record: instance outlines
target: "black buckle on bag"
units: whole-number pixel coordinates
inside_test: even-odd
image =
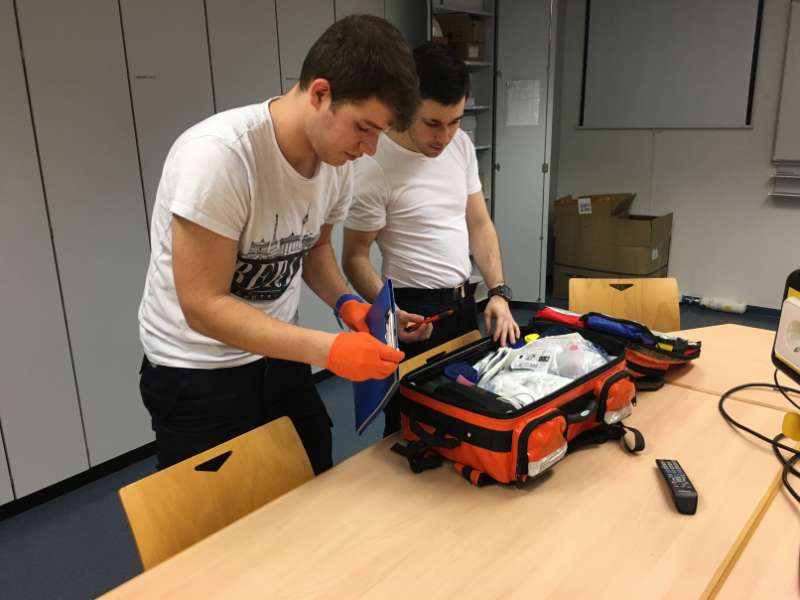
[[[437,454],[431,452],[429,447],[422,442],[416,441],[403,445],[399,443],[395,443],[391,448],[392,451],[403,456],[407,459],[411,471],[418,474],[425,470],[436,468],[442,465],[444,459]]]
[[[439,467],[443,462],[443,458],[432,450],[433,447],[441,447],[451,449],[457,447],[461,441],[453,437],[446,437],[442,431],[436,430],[431,433],[422,428],[416,419],[410,417],[410,429],[421,439],[405,444],[396,443],[391,447],[392,451],[406,457],[413,473],[420,473],[425,470]]]

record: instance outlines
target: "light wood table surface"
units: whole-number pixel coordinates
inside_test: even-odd
[[[716,596],[717,600],[779,600],[800,598],[800,506],[788,493],[784,488],[780,487],[777,491],[777,496],[768,508],[762,522],[756,530]]]
[[[628,455],[615,442],[575,452],[556,465],[547,475],[520,488],[495,486],[475,489],[447,466],[418,475],[411,474],[404,459],[388,450],[394,439],[384,440],[108,594],[107,598],[416,598],[607,598],[620,599],[700,598],[773,479],[777,464],[769,449],[731,429],[721,418],[713,398],[687,388],[668,385],[642,402],[626,422],[644,432],[648,447],[639,456]],[[678,515],[655,467],[655,458],[678,458],[700,492],[697,515]],[[764,431],[778,430],[781,413],[736,401],[730,405],[735,416]]]
[[[771,361],[771,353],[775,332],[767,330],[730,324],[677,331],[678,336],[703,343],[700,357],[688,365],[671,369],[665,378],[669,383],[718,396],[734,386],[752,382],[772,383],[775,368]],[[758,403],[785,411],[793,407],[776,391],[765,389],[748,389],[737,393],[732,397],[750,402]],[[779,381],[783,386],[798,387],[780,372]],[[800,404],[800,396],[795,397]]]

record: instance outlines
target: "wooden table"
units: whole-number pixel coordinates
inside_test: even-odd
[[[108,598],[526,598],[684,599],[701,597],[773,479],[777,464],[769,449],[731,429],[719,416],[714,396],[670,384],[641,402],[627,422],[643,431],[648,446],[640,456],[627,455],[616,443],[580,450],[556,465],[548,474],[520,489],[508,487],[473,488],[447,466],[414,476],[403,458],[388,451],[394,439],[384,440],[108,594]],[[684,517],[675,511],[655,467],[654,458],[678,458],[700,492],[698,514]],[[779,429],[781,413],[743,402],[732,402],[733,415],[766,432]]]
[[[669,370],[666,378],[669,383],[718,396],[734,386],[752,382],[772,383],[775,368],[771,361],[771,353],[775,332],[767,330],[728,324],[680,331],[675,334],[693,341],[702,341],[701,356],[689,365]],[[738,399],[773,407],[783,411],[789,410],[791,406],[774,390],[747,389],[732,396]],[[784,385],[797,387],[780,372],[779,381]]]
[[[800,598],[800,505],[782,488],[777,488],[777,496],[769,506],[761,523],[756,530],[716,596],[717,600],[736,600],[744,598],[751,600],[768,600]]]

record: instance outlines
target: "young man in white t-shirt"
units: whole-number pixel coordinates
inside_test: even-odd
[[[418,83],[410,50],[396,27],[378,17],[356,16],[340,20],[323,34],[305,57],[299,82],[283,97],[217,114],[190,128],[176,140],[166,159],[152,216],[150,264],[139,312],[140,334],[145,353],[140,384],[143,400],[152,417],[161,469],[285,414],[291,417],[317,474],[331,466],[331,421],[314,386],[309,365],[318,365],[351,380],[383,378],[395,370],[404,353],[380,343],[368,334],[364,318],[370,305],[349,292],[330,245],[331,227],[345,217],[352,191],[351,160],[374,152],[380,133],[392,127],[406,128],[416,108]],[[355,331],[335,334],[297,327],[301,279]]]
[[[381,288],[383,278],[393,280],[400,324],[400,346],[408,358],[478,327],[473,287],[467,282],[471,273],[470,250],[489,290],[490,298],[484,312],[486,329],[490,330],[494,321],[494,338],[504,345],[515,342],[520,332],[508,306],[512,290],[505,284],[497,234],[487,210],[480,182],[474,144],[459,127],[470,85],[466,65],[443,45],[430,41],[414,50],[422,102],[408,131],[393,131],[381,136],[376,153],[354,164],[354,196],[345,225],[343,267],[351,283],[364,298],[373,299]],[[385,436],[400,428],[399,399],[394,398],[385,409]],[[404,331],[407,325],[452,308],[456,313],[433,324],[425,324],[412,333]],[[368,255],[374,240],[382,253],[382,277],[374,271]]]

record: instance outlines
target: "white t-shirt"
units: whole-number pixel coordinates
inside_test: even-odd
[[[267,102],[219,113],[190,128],[177,139],[167,156],[158,189],[151,222],[151,257],[139,312],[140,338],[146,355],[153,364],[177,367],[213,369],[243,365],[261,358],[195,332],[188,326],[178,301],[173,277],[171,221],[173,213],[239,243],[237,263],[230,292],[250,305],[284,322],[296,323],[300,294],[303,258],[319,239],[321,225],[339,223],[345,216],[352,193],[352,169],[350,165],[335,167],[321,163],[314,177],[304,178],[288,163],[277,144]]]
[[[386,135],[381,135],[375,156],[359,158],[354,167],[354,196],[345,224],[347,228],[359,231],[378,231],[376,240],[382,255],[382,278],[392,278],[395,287],[434,288],[454,287],[466,281],[471,273],[466,215],[467,196],[481,190],[474,144],[460,129],[442,153],[434,158],[403,148]]]

